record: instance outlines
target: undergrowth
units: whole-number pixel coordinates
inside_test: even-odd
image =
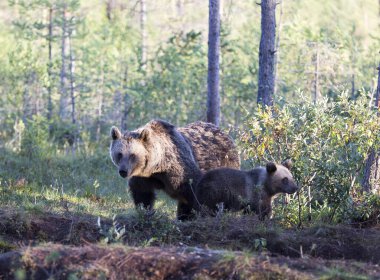
[[[303,99],[301,103],[266,109],[259,108],[255,113],[248,115],[239,136],[240,143],[245,161],[245,168],[262,165],[267,161],[280,162],[290,157],[294,163],[292,171],[301,190],[296,194],[292,195],[289,204],[277,199],[275,210],[275,216],[282,219],[283,224],[289,226],[306,226],[316,222],[331,223],[349,223],[362,217],[363,223],[370,218],[374,219],[372,223],[379,222],[378,215],[379,211],[378,194],[371,195],[363,193],[361,184],[367,157],[371,150],[380,150],[380,125],[376,112],[369,106],[370,102],[364,94],[356,100],[350,100],[347,94],[343,93],[336,101],[323,100],[315,104]]]

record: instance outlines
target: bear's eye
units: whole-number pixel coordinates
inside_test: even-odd
[[[129,159],[133,161],[134,160],[136,159],[136,155],[134,154],[130,154]]]
[[[122,157],[123,157],[122,153],[117,153],[116,158],[118,162],[121,161]]]
[[[288,184],[289,183],[289,179],[287,178],[283,178],[282,181],[283,184]]]

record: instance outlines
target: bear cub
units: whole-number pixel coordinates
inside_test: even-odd
[[[224,209],[234,211],[244,210],[247,211],[253,211],[258,214],[261,220],[267,216],[270,217],[272,208],[271,206],[273,197],[279,193],[286,193],[290,194],[295,193],[298,189],[290,170],[292,164],[290,160],[286,160],[281,164],[270,162],[264,167],[261,166],[248,171],[244,171],[227,168],[220,168],[209,171],[202,176],[195,189],[197,210],[200,211],[205,207],[210,209],[215,213],[222,202]]]

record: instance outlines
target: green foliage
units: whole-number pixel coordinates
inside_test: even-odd
[[[317,104],[313,104],[306,101],[295,105],[287,105],[282,108],[264,109],[260,108],[257,112],[249,116],[245,124],[246,128],[240,132],[241,147],[251,166],[261,165],[266,161],[274,161],[279,162],[290,157],[295,163],[292,171],[301,188],[299,202],[302,208],[301,214],[307,211],[307,206],[311,205],[315,209],[327,211],[329,220],[343,219],[347,210],[352,206],[351,194],[356,194],[360,187],[361,177],[363,173],[364,163],[370,149],[379,149],[380,140],[380,126],[375,113],[369,108],[366,96],[362,96],[351,102],[344,92],[336,102],[329,102],[325,100]],[[297,213],[298,201],[293,200],[292,209],[293,214]],[[307,196],[309,187],[311,191],[311,196]]]
[[[0,239],[0,254],[2,254],[9,251],[16,249],[17,248],[13,245],[7,242]]]
[[[133,2],[117,3],[107,1],[95,6],[84,0],[35,0],[19,1],[11,0],[2,6],[0,25],[0,41],[2,48],[0,55],[0,104],[1,140],[12,141],[14,134],[13,126],[20,119],[27,120],[36,114],[47,115],[47,93],[51,91],[53,116],[58,116],[60,91],[63,10],[65,5],[68,15],[66,24],[71,37],[70,44],[75,60],[75,69],[74,73],[77,128],[90,136],[90,141],[99,140],[101,134],[107,133],[110,125],[120,125],[123,117],[123,127],[134,128],[153,118],[162,118],[181,125],[196,120],[204,120],[206,111],[207,27],[204,18],[207,14],[207,2],[186,3],[186,11],[180,15],[169,7],[172,3],[164,0],[152,4],[146,24],[147,32],[148,59],[146,65],[141,65],[141,41],[140,26],[134,15],[136,7]],[[327,96],[335,100],[341,90],[349,90],[353,99],[363,91],[373,90],[374,69],[377,63],[380,41],[376,32],[378,26],[377,1],[340,1],[284,2],[281,23],[278,61],[276,102],[281,103],[283,99],[292,102],[299,99],[300,91],[311,92],[315,82],[317,49],[319,54],[318,83],[321,97]],[[256,110],[256,102],[258,62],[258,46],[260,39],[260,7],[253,2],[230,2],[224,11],[221,29],[221,83],[220,90],[222,109],[222,126],[240,127],[244,118],[243,107],[248,111]],[[65,130],[70,125],[55,123],[53,129],[58,129],[57,142],[67,142]],[[114,3],[111,19],[106,16],[107,2]],[[49,38],[49,12],[52,8],[52,38]],[[52,61],[49,60],[49,42],[52,48]],[[7,20],[8,13],[12,20]]]
[[[367,193],[362,196],[358,197],[354,205],[349,214],[354,224],[365,227],[374,225],[380,223],[380,196],[373,194],[367,194]]]
[[[147,108],[155,108],[155,115],[162,118],[167,119],[178,125],[185,122],[200,119],[206,110],[203,96],[200,94],[206,85],[206,51],[202,43],[201,32],[192,31],[185,34],[182,33],[176,34],[169,39],[167,45],[159,48],[154,59],[152,61],[152,74],[146,82],[146,88],[147,96],[142,100]],[[172,113],[168,116],[167,111]]]
[[[78,133],[78,129],[76,125],[71,123],[72,122],[67,122],[55,119],[50,123],[49,129],[50,141],[54,141],[59,146],[57,147],[69,146],[73,146],[75,141],[79,137]]]
[[[257,251],[265,251],[266,249],[267,244],[267,240],[264,238],[259,238],[254,240],[254,249]]]
[[[45,118],[39,116],[35,116],[30,120],[28,120],[23,131],[21,141],[21,147],[20,154],[26,157],[30,160],[37,159],[41,159],[45,156],[50,156],[52,148],[50,144],[49,137],[49,126]]]

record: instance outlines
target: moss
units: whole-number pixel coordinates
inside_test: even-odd
[[[3,240],[0,240],[0,253],[3,253],[14,250],[17,249],[15,248],[17,247],[12,244]]]
[[[345,271],[342,269],[338,269],[334,268],[336,269],[330,269],[319,278],[322,280],[337,280],[335,279],[344,280],[365,280],[370,279],[369,276],[366,275],[353,273]]]

